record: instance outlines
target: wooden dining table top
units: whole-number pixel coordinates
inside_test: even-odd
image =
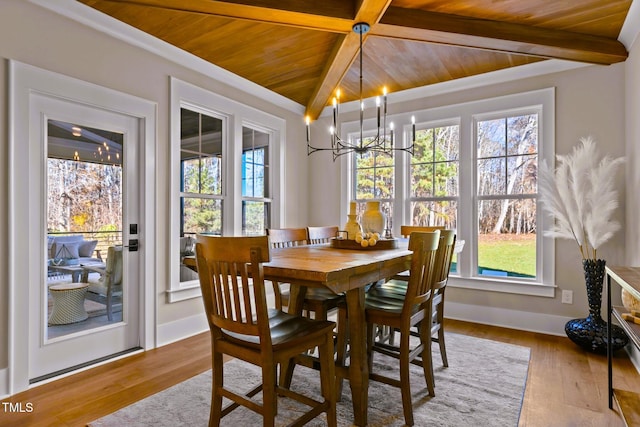
[[[397,272],[407,270],[410,266],[411,251],[407,250],[407,239],[398,239],[398,248],[388,249],[378,249],[374,248],[359,250],[333,248],[330,244],[306,245],[283,248],[274,248],[270,249],[271,261],[263,264],[265,278],[285,282],[292,281],[312,287],[326,287],[337,293],[345,292],[363,285],[359,282],[353,282],[353,277],[365,274],[378,276],[382,278],[390,277]],[[184,265],[197,271],[195,256],[183,258]]]
[[[412,252],[407,249],[406,242],[402,242],[398,248],[378,250],[374,249],[364,250],[338,249],[327,244],[315,245],[306,245],[287,248],[271,249],[271,262],[263,264],[265,277],[272,280],[291,281],[313,287],[326,287],[337,293],[345,292],[384,278],[390,277],[397,272],[407,270],[410,266],[410,260]]]

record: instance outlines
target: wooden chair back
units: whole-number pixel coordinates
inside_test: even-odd
[[[267,229],[267,233],[271,247],[274,248],[290,247],[308,244],[307,228],[292,228],[276,229],[270,228],[272,229]]]
[[[400,233],[402,237],[406,238],[410,237],[410,234],[415,231],[422,232],[432,232],[438,230],[442,230],[446,228],[443,226],[421,226],[405,225],[401,225],[401,231]]]
[[[249,237],[222,237],[197,235],[196,260],[205,309],[213,335],[222,335],[221,328],[227,332],[259,337],[260,347],[271,347],[262,263],[270,261],[269,240],[267,236]]]
[[[338,232],[339,228],[338,226],[320,226],[316,227],[307,227],[308,239],[310,244],[319,244],[326,243],[330,242],[331,238],[336,237]]]
[[[431,232],[414,232],[410,233],[409,242],[409,250],[413,251],[410,273],[404,305],[403,312],[412,313],[417,305],[427,308],[426,302],[429,302],[428,306],[430,307],[431,301],[431,292],[436,259],[440,238],[440,230],[436,230]]]
[[[432,287],[434,290],[444,288],[446,285],[449,274],[455,246],[456,246],[456,235],[455,230],[440,230],[440,240],[435,262],[433,281],[433,285]]]

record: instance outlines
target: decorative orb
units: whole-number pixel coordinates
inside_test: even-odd
[[[630,311],[633,310],[640,311],[640,300],[634,298],[633,295],[623,288],[621,294],[622,303],[625,308]]]

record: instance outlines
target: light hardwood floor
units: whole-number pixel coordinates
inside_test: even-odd
[[[210,345],[208,332],[164,347],[136,355],[33,388],[2,402],[33,404],[32,413],[6,413],[0,405],[0,426],[83,426],[94,420],[209,369],[210,365]],[[519,426],[546,426],[615,427],[625,425],[616,412],[607,408],[607,368],[606,357],[584,352],[566,338],[449,320],[444,324],[447,331],[531,347],[531,358]],[[640,377],[624,352],[618,352],[614,361],[614,387],[640,392]]]

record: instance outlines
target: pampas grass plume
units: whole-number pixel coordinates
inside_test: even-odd
[[[538,179],[539,193],[543,209],[556,220],[552,229],[545,232],[547,236],[576,240],[583,259],[596,259],[597,249],[614,235],[620,228],[620,224],[610,219],[618,206],[618,194],[615,188],[615,174],[624,162],[623,158],[612,159],[610,156],[600,157],[595,143],[591,137],[580,139],[581,144],[577,145],[569,155],[556,155],[558,166],[555,171],[544,161],[541,162]]]

